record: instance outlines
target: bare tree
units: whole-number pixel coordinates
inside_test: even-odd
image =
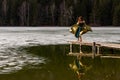
[[[3,11],[2,15],[3,19],[3,24],[7,23],[4,21],[6,21],[7,11],[7,0],[3,0],[2,5],[2,13]]]
[[[29,6],[27,2],[28,1],[24,1],[20,7],[19,10],[20,23],[21,26],[29,25]]]
[[[53,26],[55,22],[54,18],[55,8],[55,3],[52,4],[50,10],[51,8],[51,16],[52,20],[52,24]]]

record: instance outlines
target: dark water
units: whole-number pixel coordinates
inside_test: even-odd
[[[20,50],[24,52],[25,50],[27,53],[28,54],[33,54],[38,56],[39,57],[43,57],[47,59],[45,64],[39,64],[35,65],[29,64],[25,66],[24,67],[23,69],[16,72],[11,73],[7,74],[0,74],[0,80],[120,80],[120,75],[119,77],[120,71],[120,59],[111,59],[109,58],[105,59],[95,58],[95,59],[84,57],[80,59],[79,59],[84,66],[85,66],[85,71],[84,69],[81,73],[79,70],[79,74],[80,72],[81,74],[79,78],[78,75],[75,70],[69,67],[69,65],[74,63],[74,61],[78,58],[74,57],[65,55],[68,54],[69,50],[69,45],[38,45],[40,46],[25,47],[21,47]]]

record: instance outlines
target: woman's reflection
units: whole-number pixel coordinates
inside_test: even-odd
[[[80,79],[81,79],[84,74],[85,76],[85,72],[91,68],[90,66],[88,67],[82,63],[79,59],[75,59],[73,63],[69,64],[69,66],[77,75],[79,80]]]

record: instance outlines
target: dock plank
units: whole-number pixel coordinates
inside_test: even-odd
[[[100,42],[101,46],[105,47],[112,48],[120,49],[120,44],[107,43],[101,43]]]
[[[85,42],[73,41],[68,41],[69,43],[76,44],[86,45],[91,46],[94,44],[90,42]],[[97,46],[100,46],[100,44],[96,43]]]
[[[81,56],[88,57],[92,57],[93,55],[93,53],[70,53],[66,55],[71,56]],[[95,56],[101,56],[101,54],[95,54]]]
[[[111,48],[120,49],[120,44],[107,43],[104,43],[96,42],[96,46],[106,47]],[[78,44],[91,46],[94,44],[91,42],[81,42],[81,43],[78,41],[67,41],[70,43],[74,44]]]

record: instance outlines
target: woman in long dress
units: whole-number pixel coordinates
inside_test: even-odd
[[[78,27],[75,34],[75,37],[78,38],[78,41],[82,42],[82,36],[81,36],[83,32],[82,29],[83,31],[83,27],[85,23],[85,22],[82,16],[79,16],[77,22]]]

